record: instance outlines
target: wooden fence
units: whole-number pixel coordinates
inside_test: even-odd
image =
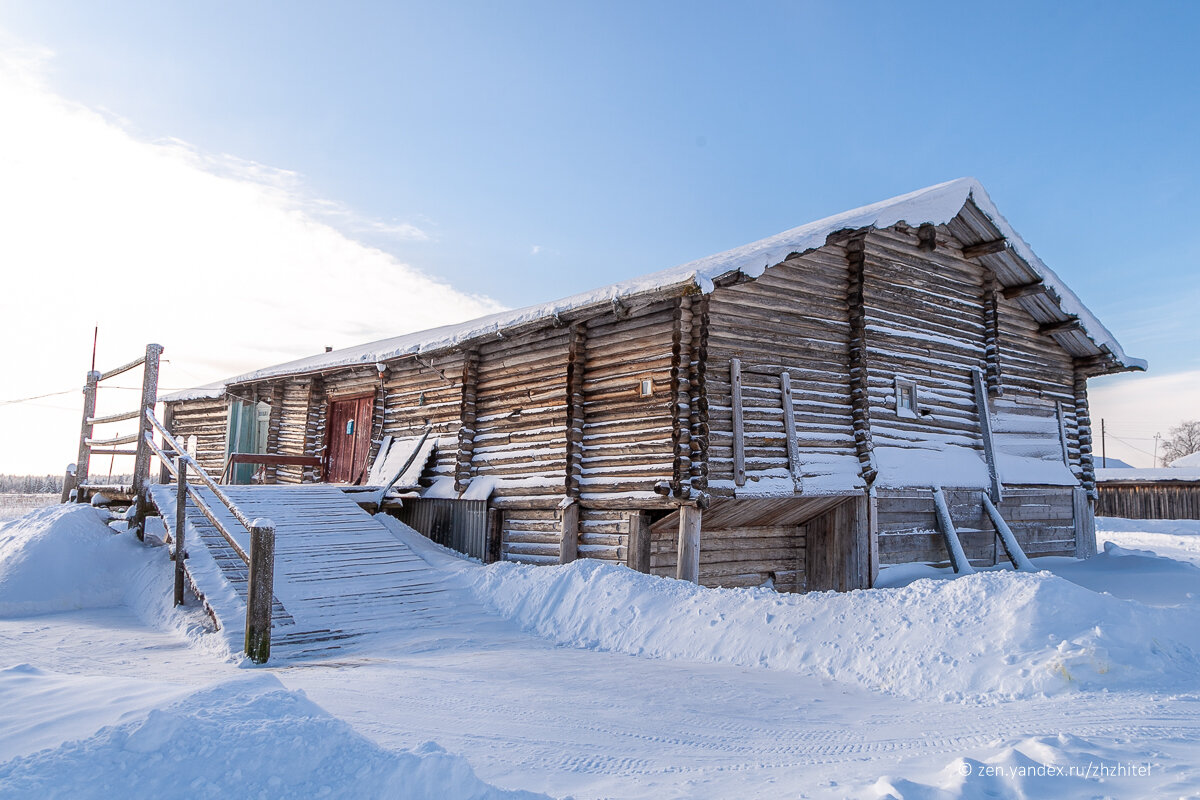
[[[1107,481],[1098,483],[1097,516],[1137,519],[1200,519],[1200,481]]]

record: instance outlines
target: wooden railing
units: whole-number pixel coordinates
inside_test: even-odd
[[[270,656],[275,530],[272,520],[259,518],[251,520],[243,513],[156,417],[152,407],[144,410],[146,424],[161,435],[163,444],[161,448],[153,441],[153,431],[146,431],[142,441],[176,480],[175,561],[175,603],[182,603],[184,540],[186,499],[190,499],[248,567],[248,588],[246,605],[245,652],[255,663],[266,663]],[[189,470],[200,480],[249,534],[249,553],[240,545],[227,524],[218,517],[209,499],[199,492],[189,478]]]
[[[144,539],[144,521],[148,508],[145,486],[148,482],[150,451],[143,443],[150,426],[143,416],[143,409],[153,409],[157,401],[159,367],[163,346],[156,344],[149,344],[143,357],[103,373],[93,370],[87,373],[84,389],[84,404],[79,447],[74,474],[68,471],[64,484],[63,501],[69,500],[71,488],[75,490],[77,500],[84,501],[88,486],[97,487],[89,481],[91,455],[132,455],[135,459],[132,493],[135,505],[134,521],[139,539]],[[95,416],[97,395],[101,382],[133,370],[140,366],[144,368],[140,403],[136,410],[99,417]],[[93,438],[94,426],[114,423],[140,419],[138,433],[104,439]],[[136,444],[136,449],[121,449],[121,445]]]
[[[145,519],[150,508],[150,456],[158,456],[164,469],[176,482],[176,516],[173,527],[174,601],[178,606],[184,601],[186,505],[189,497],[248,568],[248,594],[246,608],[245,653],[256,663],[265,663],[270,656],[275,527],[270,519],[249,519],[231,500],[155,416],[160,358],[164,348],[157,344],[149,344],[143,357],[105,373],[93,370],[87,373],[78,457],[74,477],[68,470],[67,479],[73,486],[65,485],[63,498],[66,502],[73,487],[77,501],[86,500],[86,488],[100,488],[89,482],[90,457],[98,454],[131,455],[136,459],[131,492],[134,505],[133,525],[140,540],[145,539]],[[95,416],[97,390],[101,382],[139,367],[144,366],[141,401],[137,410],[99,417]],[[189,477],[189,472],[211,492],[249,534],[249,552],[239,544],[226,523],[214,513],[214,504],[199,492]],[[138,433],[101,439],[93,438],[93,426],[139,419]],[[161,435],[161,446],[154,442],[155,430]],[[127,444],[136,444],[136,449],[117,449]]]

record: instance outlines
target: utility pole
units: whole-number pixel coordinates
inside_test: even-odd
[[[1152,468],[1156,468],[1158,465],[1157,451],[1159,439],[1161,438],[1161,433],[1155,433],[1154,437],[1154,453],[1152,465]]]
[[[1101,417],[1101,429],[1102,451],[1102,468],[1107,468],[1106,451],[1105,419]]]

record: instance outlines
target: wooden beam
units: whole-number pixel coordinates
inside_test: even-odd
[[[918,228],[917,234],[918,238],[918,248],[923,251],[931,252],[935,250],[937,245],[936,236],[936,227],[929,223],[922,223]]]
[[[990,412],[987,399],[987,393],[982,372],[976,367],[972,372],[975,398],[978,418],[983,441],[984,454],[991,485],[991,497],[994,503],[999,503],[1002,498],[1002,488],[998,472]]]
[[[788,467],[793,481],[794,491],[798,493],[802,491],[802,476],[800,462],[790,375],[787,371],[780,373],[781,400],[788,460]]]
[[[629,512],[627,517],[629,534],[628,553],[628,566],[635,571],[648,574],[650,570],[651,544],[651,536],[646,514],[641,511]]]
[[[1049,335],[1066,332],[1076,331],[1082,329],[1082,322],[1076,317],[1072,317],[1065,320],[1042,324],[1038,329],[1039,334],[1045,335]]]
[[[683,505],[679,510],[678,553],[676,575],[676,579],[699,583],[699,564],[702,511],[697,505]]]
[[[1006,239],[1003,238],[995,240],[982,242],[963,247],[962,254],[964,258],[971,259],[1004,251],[1008,249],[1008,244]]]
[[[580,504],[573,498],[565,498],[563,502],[559,507],[560,513],[560,530],[561,534],[559,563],[563,564],[570,563],[577,559],[578,551]]]
[[[1005,287],[1001,290],[1004,298],[1009,300],[1030,295],[1045,293],[1047,289],[1045,284],[1041,279],[1033,282],[1029,283]]]
[[[732,399],[733,425],[733,444],[734,472],[735,484],[740,487],[746,483],[744,427],[742,396],[741,360],[735,357],[730,361],[730,376]]]

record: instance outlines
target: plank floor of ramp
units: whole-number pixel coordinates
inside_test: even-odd
[[[272,644],[272,660],[327,655],[366,635],[391,628],[415,626],[436,619],[452,602],[442,587],[443,577],[339,488],[321,485],[294,486],[228,486],[221,489],[249,520],[265,516],[275,523],[276,531]],[[223,594],[203,585],[204,576],[192,575],[221,624],[243,629],[248,579],[247,566],[190,498],[186,510],[186,547],[193,561],[197,545],[205,548],[234,592]],[[242,548],[249,550],[248,533],[206,487],[199,491]],[[175,525],[175,486],[156,485],[151,488],[152,498],[170,529]]]

